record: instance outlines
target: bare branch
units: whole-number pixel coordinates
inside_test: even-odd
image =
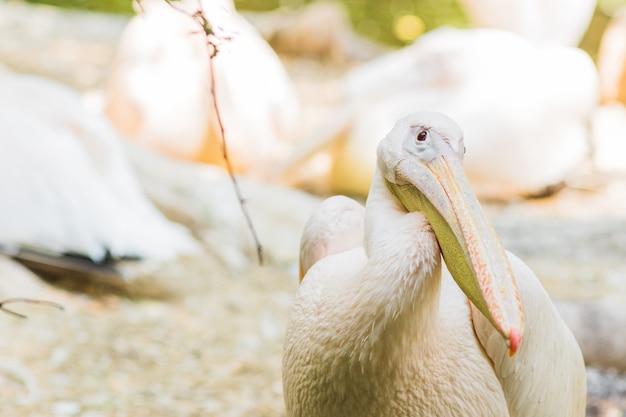
[[[0,302],[0,310],[17,317],[22,318],[27,318],[27,316],[16,312],[9,309],[4,306],[7,304],[12,303],[16,303],[20,302],[21,303],[42,304],[54,307],[61,310],[65,310],[63,306],[57,303],[49,301],[43,300],[39,300],[24,298],[11,298],[13,299],[8,299]]]
[[[259,264],[263,266],[263,251],[252,221],[245,204],[245,202],[228,155],[226,136],[217,100],[214,64],[214,59],[219,52],[220,45],[225,41],[230,41],[231,37],[218,31],[209,21],[205,14],[200,0],[198,0],[198,8],[195,12],[190,13],[174,4],[177,0],[163,0],[175,10],[191,18],[200,28],[206,37],[207,45],[211,48],[209,52],[211,80],[210,78],[212,100],[215,109],[221,137],[220,143],[222,148],[222,153],[226,167],[243,214],[252,235],[256,248]],[[141,0],[136,1],[142,11]]]
[[[216,86],[214,74],[213,59],[211,59],[210,62],[212,96],[221,136],[221,142],[224,160],[234,188],[237,197],[244,216],[253,238],[256,246],[258,260],[260,265],[263,265],[263,255],[262,248],[249,214],[246,208],[244,199],[228,156],[228,152],[225,137],[225,133],[217,101],[215,87]]]

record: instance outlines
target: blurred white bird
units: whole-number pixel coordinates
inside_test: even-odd
[[[543,46],[550,45],[577,46],[585,33],[593,15],[597,0],[459,0],[471,22],[478,27],[492,28],[509,30],[522,36],[532,43]]]
[[[597,102],[598,88],[597,74],[592,60],[580,49],[561,47],[536,48],[514,33],[492,29],[477,29],[465,30],[441,28],[422,36],[412,45],[385,55],[355,69],[345,77],[343,84],[346,103],[324,127],[329,133],[313,139],[317,144],[307,143],[308,151],[299,153],[284,165],[292,166],[329,143],[336,142],[338,148],[333,156],[330,180],[332,192],[366,195],[375,169],[375,149],[378,142],[399,118],[413,111],[428,110],[448,113],[463,127],[469,150],[465,160],[466,172],[479,196],[500,199],[540,193],[548,187],[561,182],[587,155],[587,121]]]
[[[119,136],[105,118],[85,111],[78,93],[58,83],[35,76],[19,75],[6,72],[0,74],[0,202],[3,211],[0,217],[0,242],[5,252],[16,253],[24,249],[50,255],[75,254],[83,256],[97,263],[113,258],[137,257],[157,261],[169,261],[181,254],[195,251],[196,245],[186,229],[167,220],[144,196],[125,156]]]
[[[181,13],[161,0],[145,0],[141,2],[143,11],[131,20],[122,37],[108,87],[106,111],[117,128],[129,138],[179,158],[223,165],[220,134],[210,93],[210,80],[209,49],[205,35],[196,22],[187,15],[202,10],[217,34],[225,38],[213,62],[218,106],[225,128],[230,161],[237,171],[257,172],[289,149],[285,140],[289,137],[298,123],[300,112],[295,88],[276,54],[250,24],[236,12],[232,0],[186,0],[174,2],[175,7],[185,11]]]
[[[602,36],[597,58],[602,100],[604,103],[619,102],[626,106],[626,5],[616,11],[611,19]]]

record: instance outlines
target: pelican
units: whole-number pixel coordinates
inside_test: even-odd
[[[3,72],[0,77],[0,204],[2,211],[0,218],[0,250],[17,255],[21,250],[36,251],[38,255],[45,254],[58,261],[63,254],[76,254],[99,264],[111,259],[137,257],[155,262],[171,261],[180,255],[197,252],[197,245],[187,229],[166,219],[143,193],[123,149],[121,139],[104,116],[89,113],[83,106],[79,95],[64,85],[41,77]]]
[[[206,37],[194,20],[160,0],[142,0],[143,10],[132,19],[122,35],[107,87],[106,112],[117,129],[131,140],[176,158],[222,165],[224,161],[221,145],[221,133],[211,95],[211,68]],[[237,13],[232,0],[186,0],[174,2],[176,7],[190,14],[201,9],[221,40],[218,53],[213,59],[215,90],[220,116],[224,126],[230,162],[236,171],[253,174],[261,170],[289,148],[288,139],[298,124],[300,113],[296,90],[279,58],[249,22]]]
[[[621,157],[626,150],[626,144],[623,133],[626,129],[626,5],[615,11],[602,36],[598,52],[597,62],[601,91],[601,105],[595,111],[591,122],[593,155],[594,168],[605,173],[626,173],[626,168]]]
[[[305,226],[302,238],[301,268],[304,274],[286,330],[283,359],[283,385],[287,413],[289,417],[378,416],[510,416],[581,417],[585,415],[586,381],[584,362],[579,347],[535,275],[521,260],[504,250],[469,187],[461,165],[465,149],[462,132],[456,123],[441,113],[420,112],[401,118],[378,146],[377,166],[360,226],[341,226],[341,216],[347,213],[352,223],[356,219],[354,203],[343,198],[325,202]],[[342,247],[338,243],[350,235],[356,239]],[[344,231],[333,234],[326,232],[336,227]],[[317,244],[331,250],[313,251]]]
[[[626,5],[615,11],[615,12],[604,32],[601,40],[598,52],[598,69],[600,80],[601,93],[602,103],[608,103],[617,102],[626,105]]]
[[[448,114],[462,125],[467,134],[468,152],[465,159],[465,170],[480,198],[511,199],[544,193],[546,189],[564,182],[588,156],[588,123],[598,99],[598,75],[593,62],[587,54],[577,48],[553,47],[537,48],[516,34],[504,30],[439,28],[421,36],[412,45],[386,54],[352,70],[342,80],[344,102],[325,123],[323,128],[303,140],[312,149],[311,143],[319,143],[317,150],[331,143],[336,144],[328,174],[329,184],[334,193],[367,195],[374,172],[377,141],[386,134],[397,120],[414,109],[431,109]],[[498,115],[492,119],[485,115]]]
[[[585,33],[592,18],[597,0],[461,0],[460,2],[474,26],[509,30],[523,36],[531,42],[538,45],[550,45],[577,46]]]

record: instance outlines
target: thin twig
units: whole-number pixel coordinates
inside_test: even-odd
[[[220,143],[222,148],[222,153],[226,167],[228,173],[232,182],[235,193],[256,247],[259,264],[263,266],[263,249],[255,229],[251,218],[245,205],[245,202],[231,163],[228,154],[226,137],[223,123],[217,100],[214,63],[213,61],[219,52],[219,43],[222,41],[229,41],[232,39],[225,35],[217,34],[213,26],[206,17],[200,0],[198,2],[198,8],[194,13],[190,13],[172,3],[173,0],[163,0],[170,6],[177,11],[186,15],[192,19],[202,30],[206,37],[207,43],[211,48],[209,55],[210,70],[211,76],[210,80],[211,88],[211,93],[221,137]],[[141,9],[141,0],[136,0],[139,4]]]
[[[219,108],[217,102],[215,87],[216,87],[213,63],[213,58],[210,59],[211,82],[211,86],[213,102],[215,108],[218,124],[220,129],[223,157],[237,197],[243,214],[250,230],[256,246],[257,254],[260,265],[263,265],[263,255],[262,248],[254,227],[250,216],[245,205],[245,202],[228,156],[228,152],[225,137],[225,133]]]
[[[23,314],[13,311],[5,307],[6,304],[19,302],[24,303],[38,304],[42,304],[54,307],[61,310],[65,310],[63,306],[57,303],[49,301],[43,300],[39,300],[24,298],[11,298],[13,299],[8,299],[0,302],[0,310],[20,318],[27,318],[27,316]]]

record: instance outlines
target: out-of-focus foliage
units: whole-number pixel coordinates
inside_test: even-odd
[[[439,26],[446,25],[457,27],[467,27],[467,21],[461,8],[456,0],[392,0],[388,1],[374,0],[338,0],[345,4],[349,11],[353,25],[356,31],[374,40],[393,45],[401,46],[412,40],[410,36],[403,38],[401,24],[406,22],[419,25],[419,32],[429,30]],[[611,13],[619,7],[626,6],[626,0],[599,0],[597,10],[589,32],[583,41],[582,48],[594,55],[603,29]],[[42,3],[59,6],[119,13],[132,13],[131,0],[25,0],[29,2]],[[238,10],[262,11],[271,10],[281,7],[294,10],[314,0],[234,0]],[[413,34],[418,35],[417,29],[413,28]]]
[[[402,35],[398,36],[398,23],[407,22],[417,22],[424,25],[414,35],[419,35],[422,31],[431,29],[442,25],[458,26],[466,26],[466,20],[462,11],[456,0],[393,0],[389,1],[371,0],[338,0],[345,4],[349,11],[353,25],[358,32],[372,39],[389,44],[402,45],[413,39],[402,40]],[[31,2],[90,10],[121,13],[132,13],[131,0],[25,0]],[[277,8],[296,9],[314,0],[234,0],[238,10],[261,11],[273,10]],[[413,19],[406,19],[407,15]]]
[[[356,31],[372,39],[389,44],[402,45],[406,42],[396,37],[394,27],[404,16],[417,16],[424,24],[424,30],[429,30],[438,26],[447,25],[458,27],[467,26],[466,19],[457,1],[453,0],[393,0],[389,1],[371,0],[342,0],[349,11],[353,25]],[[270,10],[278,6],[288,8],[296,8],[313,0],[237,0],[235,2],[239,10]]]
[[[626,0],[599,0],[593,17],[591,21],[587,32],[581,42],[579,47],[587,52],[595,60],[597,56],[597,52],[601,41],[604,30],[609,22],[612,15],[619,7],[626,7]]]
[[[131,13],[133,12],[131,0],[26,0],[26,2],[33,3],[47,4],[48,5],[87,10],[115,13]]]

